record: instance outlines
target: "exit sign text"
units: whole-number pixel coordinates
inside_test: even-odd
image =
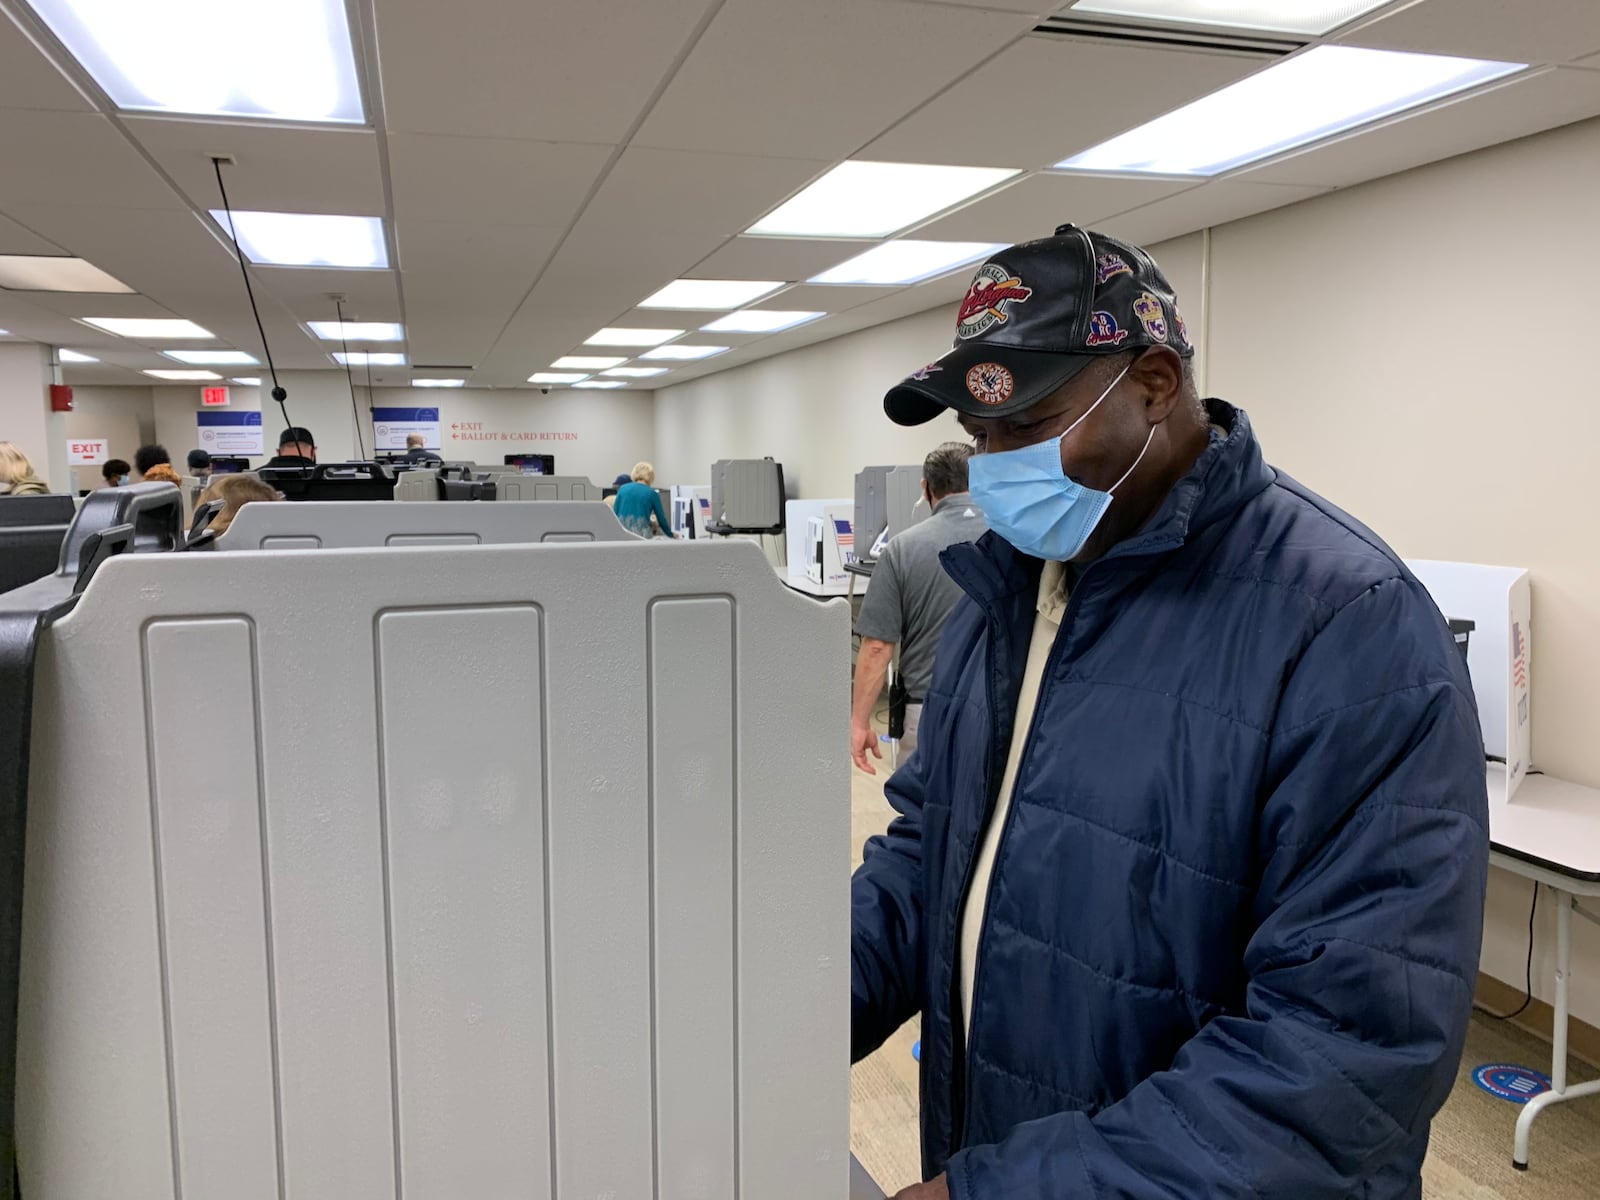
[[[225,387],[206,387],[202,389],[202,408],[228,407],[230,403],[229,388]]]

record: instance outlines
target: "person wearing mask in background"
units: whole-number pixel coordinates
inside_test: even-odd
[[[134,464],[143,482],[167,482],[176,485],[180,483],[180,478],[172,467],[169,453],[164,446],[157,444],[147,444],[136,449]]]
[[[288,427],[281,433],[276,456],[262,465],[267,468],[293,467],[308,468],[316,464],[317,450],[311,431],[303,427]]]
[[[128,484],[130,480],[131,465],[127,461],[116,458],[107,460],[102,466],[102,483],[97,487],[101,489],[122,486]]]
[[[209,483],[212,472],[212,463],[210,454],[204,449],[192,449],[187,456],[187,467],[189,474],[197,480],[203,488]]]
[[[621,485],[614,499],[613,511],[625,528],[641,537],[650,538],[659,531],[661,535],[672,539],[671,524],[662,504],[659,494],[654,487],[655,474],[653,466],[647,462],[639,462],[633,469],[629,481]]]
[[[0,496],[18,496],[48,494],[48,485],[36,475],[31,462],[21,450],[10,442],[0,442]]]
[[[1054,236],[1001,251],[980,267],[959,310],[955,348],[887,393],[890,419],[913,426],[953,410],[975,442],[969,481],[992,532],[946,552],[945,565],[965,593],[941,640],[917,755],[885,785],[899,819],[870,844],[852,882],[852,1055],[859,1060],[920,1010],[924,1182],[899,1200],[1259,1198],[1417,1200],[1431,1121],[1454,1084],[1476,983],[1489,850],[1483,743],[1466,666],[1428,592],[1375,533],[1267,464],[1245,412],[1199,396],[1191,344],[1170,285],[1144,250],[1067,225]],[[1316,330],[1307,330],[1307,369],[1315,369]]]
[[[403,461],[412,464],[421,464],[442,465],[443,461],[441,456],[436,453],[425,448],[425,436],[420,433],[412,433],[407,435],[406,443],[407,451]]]
[[[247,503],[280,501],[284,499],[283,494],[251,474],[238,473],[218,476],[198,498],[197,507],[219,499],[224,501],[224,506],[206,528],[214,531],[219,536],[226,532],[242,507]]]
[[[940,556],[948,546],[979,539],[989,528],[968,494],[969,444],[950,442],[936,448],[924,461],[922,491],[932,515],[891,538],[875,567],[855,626],[862,639],[856,662],[852,712],[851,753],[856,765],[869,774],[877,774],[866,754],[882,759],[878,736],[872,724],[872,711],[881,695],[894,648],[900,646],[899,680],[904,690],[906,709],[899,749],[905,761],[916,749],[920,720],[942,627],[963,592],[941,565]]]

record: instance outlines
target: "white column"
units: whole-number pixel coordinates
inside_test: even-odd
[[[53,379],[48,347],[31,343],[0,344],[0,440],[13,442],[30,458],[37,474],[56,491],[73,491],[73,479],[68,465],[65,414],[50,412],[48,388]]]

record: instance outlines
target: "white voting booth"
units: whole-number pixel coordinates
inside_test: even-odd
[[[350,523],[322,522],[319,549],[127,554],[102,563],[77,603],[38,639],[27,823],[16,1104],[21,1185],[28,1200],[280,1200],[281,1196],[373,1200],[845,1197],[848,1193],[848,762],[839,698],[849,686],[846,655],[794,654],[795,645],[845,645],[846,606],[816,604],[781,587],[758,549],[722,542],[670,547],[592,530],[596,543],[386,547],[378,540],[427,520],[498,520],[512,505],[340,504]],[[298,538],[318,505],[248,505],[223,542],[269,544],[276,524]],[[404,522],[385,532],[364,509]]]
[[[560,501],[465,504],[434,501],[401,505],[383,501],[309,502],[292,503],[256,503],[244,505],[217,544],[219,550],[268,550],[577,542],[640,541],[623,528],[610,508],[602,503]]]
[[[1406,560],[1406,566],[1417,576],[1446,617],[1474,622],[1468,642],[1468,665],[1481,722],[1486,755],[1505,761],[1505,771],[1490,774],[1504,786],[1491,789],[1491,800],[1510,800],[1528,772],[1531,755],[1531,591],[1528,571],[1521,568],[1426,560]]]
[[[844,565],[856,560],[853,525],[854,503],[849,497],[817,500],[790,500],[785,503],[786,542],[789,549],[786,575],[798,582],[810,581],[810,590],[820,590],[826,594],[845,595],[850,579]]]

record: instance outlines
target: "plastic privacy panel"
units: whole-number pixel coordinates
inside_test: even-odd
[[[488,476],[497,486],[497,499],[501,501],[587,501],[598,502],[603,499],[603,489],[584,476],[523,474],[503,470]]]
[[[18,1082],[21,1182],[28,1199],[447,1200],[466,1198],[713,1200],[848,1196],[848,781],[841,697],[848,693],[848,611],[789,593],[756,548],[739,543],[651,544],[525,545],[121,557],[104,564],[77,607],[41,640],[27,855]]]
[[[242,506],[230,528],[216,543],[219,550],[341,548],[533,543],[553,541],[562,542],[639,541],[622,527],[610,509],[602,503],[568,503],[456,504],[441,502],[398,504],[380,501],[345,502],[258,503]]]

